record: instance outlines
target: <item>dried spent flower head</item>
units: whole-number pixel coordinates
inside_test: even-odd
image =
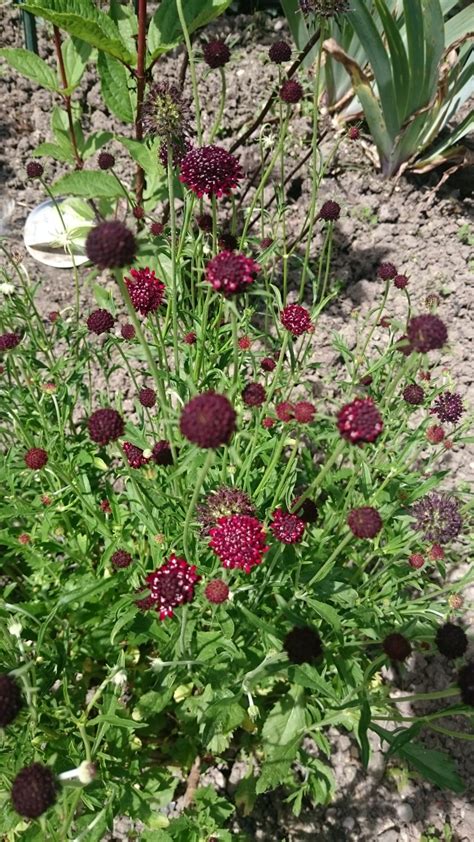
[[[443,545],[456,538],[461,531],[463,523],[459,508],[458,500],[443,494],[431,493],[414,503],[411,509],[411,513],[416,520],[411,527],[416,531],[421,532],[424,540],[437,543]]]
[[[26,452],[24,456],[24,461],[27,467],[32,470],[39,470],[43,468],[47,464],[48,460],[48,455],[47,451],[41,448],[37,448],[33,447]]]
[[[442,348],[447,341],[448,335],[446,326],[440,318],[432,314],[425,314],[410,319],[407,329],[407,336],[412,348],[421,353],[426,353],[433,350]]]
[[[461,395],[447,391],[438,396],[430,409],[430,413],[436,415],[441,422],[446,423],[457,423],[465,411]]]
[[[21,340],[21,335],[13,332],[0,335],[0,354],[8,350],[11,350],[17,347]]]
[[[124,278],[131,301],[136,311],[145,316],[151,312],[155,312],[163,302],[165,286],[161,280],[156,276],[155,272],[147,267],[139,269],[131,269],[130,273],[131,277]]]
[[[170,444],[167,440],[160,440],[153,446],[151,459],[158,465],[165,467],[173,464],[173,456]]]
[[[127,340],[130,340],[134,338],[136,333],[135,327],[131,323],[127,323],[121,326],[121,337]]]
[[[302,99],[304,94],[302,85],[296,80],[292,79],[288,79],[280,86],[279,93],[280,99],[288,104],[296,104]]]
[[[87,327],[89,331],[97,334],[108,333],[112,328],[114,326],[115,320],[111,313],[108,310],[100,308],[93,311],[89,316],[87,320]]]
[[[274,359],[269,357],[264,357],[261,361],[260,365],[263,371],[269,372],[273,371],[276,367],[277,364]]]
[[[55,804],[57,797],[58,786],[55,776],[50,768],[40,763],[34,763],[26,767],[22,768],[13,781],[11,796],[14,809],[17,813],[26,818],[34,819],[39,817]]]
[[[408,658],[412,650],[411,644],[402,634],[394,632],[387,635],[383,641],[382,645],[385,652],[391,660],[402,662]]]
[[[85,248],[88,259],[100,269],[109,269],[120,268],[130,265],[133,261],[136,251],[136,243],[134,235],[126,225],[118,220],[100,222],[96,227],[91,229],[87,237]]]
[[[294,404],[294,410],[293,408],[294,416],[295,420],[299,423],[311,423],[314,419],[316,412],[316,407],[311,403],[307,401],[301,401]]]
[[[298,515],[290,512],[284,512],[281,508],[277,508],[272,515],[272,520],[270,524],[270,529],[277,540],[286,544],[293,544],[301,542],[305,529],[306,525],[305,521]]]
[[[364,506],[350,510],[347,519],[348,526],[356,537],[365,539],[374,538],[379,532],[383,525],[382,519],[377,511],[371,507]]]
[[[379,265],[377,273],[379,277],[383,280],[387,280],[395,278],[397,274],[397,270],[394,264],[390,262],[384,262]]]
[[[200,198],[205,195],[219,198],[229,193],[238,186],[238,182],[243,178],[243,172],[240,163],[236,157],[221,147],[214,145],[210,145],[190,150],[185,156],[180,163],[180,181]]]
[[[266,543],[266,534],[263,525],[253,516],[236,514],[219,518],[216,526],[212,527],[209,531],[211,539],[209,546],[216,554],[225,568],[242,570],[249,574],[253,567],[262,563],[264,555],[269,549]]]
[[[103,513],[107,514],[111,514],[112,510],[110,505],[110,501],[107,499],[103,499],[100,503],[100,508]]]
[[[155,407],[157,397],[156,393],[153,389],[148,387],[143,387],[139,392],[139,401],[142,406],[149,408]]]
[[[290,45],[285,41],[281,40],[273,43],[270,47],[268,53],[270,60],[276,64],[280,64],[289,61],[292,53]]]
[[[460,626],[450,622],[448,622],[437,629],[435,640],[436,645],[440,653],[448,658],[453,659],[463,656],[468,648],[468,639],[464,631]]]
[[[222,580],[218,579],[214,579],[207,584],[204,591],[205,596],[210,603],[217,604],[221,604],[227,600],[229,595],[229,586]]]
[[[88,429],[90,437],[94,442],[104,446],[122,436],[124,431],[124,421],[120,414],[115,410],[111,408],[102,408],[92,413],[88,420]]]
[[[412,553],[409,558],[409,565],[414,569],[420,569],[424,566],[425,562],[424,556],[418,553]]]
[[[192,398],[183,408],[180,420],[180,429],[182,434],[191,442],[203,448],[215,448],[228,444],[235,430],[236,424],[236,413],[227,397],[212,391],[208,391]]]
[[[126,568],[130,566],[133,560],[131,554],[126,551],[122,549],[118,549],[120,550],[115,551],[111,557],[111,562],[114,567],[118,569]]]
[[[408,384],[403,390],[402,394],[405,402],[411,405],[416,406],[421,405],[424,401],[425,397],[425,393],[422,387],[417,384]]]
[[[464,604],[464,599],[461,594],[451,594],[448,598],[448,603],[451,609],[458,610],[462,608]]]
[[[275,407],[276,414],[279,420],[285,423],[289,423],[290,421],[294,419],[294,404],[287,401],[279,402]]]
[[[134,469],[138,469],[148,464],[149,460],[144,455],[143,449],[127,441],[122,444],[122,448],[130,467]]]
[[[26,166],[26,173],[29,178],[39,178],[44,174],[44,169],[42,165],[37,161],[29,161]]]
[[[101,170],[107,170],[113,168],[115,164],[115,159],[114,155],[106,151],[101,151],[98,157],[98,165]]]
[[[22,707],[23,703],[22,696],[18,685],[14,677],[7,674],[0,674],[0,728],[4,728],[12,723]]]
[[[254,281],[256,276],[260,269],[260,265],[252,259],[242,254],[226,250],[220,252],[206,264],[206,279],[216,291],[228,296],[245,291]]]
[[[290,304],[283,308],[280,314],[280,321],[284,328],[290,332],[294,336],[299,336],[306,332],[311,331],[313,328],[309,311],[299,304]]]
[[[173,553],[168,561],[146,577],[146,583],[150,589],[150,597],[154,604],[161,620],[173,616],[173,609],[185,603],[191,602],[194,597],[195,584],[202,578],[197,574],[195,565],[190,565],[184,558],[176,557]]]
[[[470,662],[459,670],[458,677],[458,685],[460,688],[460,693],[463,703],[470,706],[474,706],[474,662]]]
[[[230,51],[228,45],[222,39],[213,39],[203,45],[203,57],[208,66],[213,69],[223,67],[230,59]]]
[[[341,210],[340,206],[337,202],[330,200],[326,200],[323,204],[319,212],[318,217],[325,221],[335,221],[339,218]]]
[[[232,515],[244,515],[253,516],[255,513],[255,509],[248,495],[244,492],[232,487],[222,486],[207,496],[206,502],[197,506],[197,518],[201,526],[201,535],[208,535],[211,528],[217,525],[220,518]]]
[[[394,278],[393,280],[395,288],[399,289],[401,290],[406,288],[408,284],[408,277],[402,274],[397,274]]]
[[[191,129],[189,103],[183,98],[180,88],[176,85],[165,82],[154,83],[150,88],[142,109],[142,122],[144,130],[147,134],[161,138],[164,142],[172,144],[181,143],[190,133]]]
[[[294,664],[313,663],[323,654],[322,640],[316,631],[309,627],[303,627],[295,627],[286,635],[283,643],[283,647],[287,654],[289,661]]]
[[[362,442],[367,442],[371,443],[375,441],[383,430],[383,422],[378,409],[371,397],[365,398],[357,398],[342,407],[337,416],[337,425],[342,437],[354,444]]]
[[[439,306],[440,302],[440,300],[439,296],[435,293],[431,293],[427,295],[425,299],[425,303],[426,307],[430,309],[434,309]]]
[[[445,437],[445,431],[440,425],[434,425],[426,429],[426,437],[429,442],[433,444],[438,444],[442,442]]]
[[[253,382],[246,385],[241,393],[243,402],[250,407],[260,406],[265,402],[266,396],[266,390],[261,384]]]

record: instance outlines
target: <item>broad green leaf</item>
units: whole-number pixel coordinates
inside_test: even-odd
[[[453,760],[446,754],[436,750],[428,749],[416,742],[400,745],[399,741],[396,753],[405,760],[425,778],[441,788],[446,788],[458,793],[464,792],[465,788],[464,783],[456,771]],[[394,734],[372,723],[370,727],[391,745],[396,739],[400,740],[400,732]]]
[[[445,23],[445,43],[447,48],[457,40],[466,37],[469,33],[472,37],[474,33],[474,11],[472,6],[468,6],[459,12]]]
[[[474,129],[474,113],[470,112],[459,125],[454,132],[441,140],[430,152],[429,156],[423,158],[414,165],[414,169],[422,171],[440,163],[444,160],[448,161],[454,150],[457,143]],[[411,499],[418,499],[414,497]]]
[[[64,146],[50,142],[43,142],[31,153],[33,157],[48,156],[56,160],[69,163],[74,163],[74,154],[71,145],[68,150]]]
[[[54,196],[67,195],[79,196],[87,198],[115,198],[123,196],[123,191],[118,181],[110,174],[105,172],[91,171],[83,170],[83,171],[66,174],[58,179],[51,187],[51,191]]]
[[[61,50],[63,57],[68,85],[68,91],[73,90],[80,82],[86,66],[91,56],[92,50],[92,46],[79,38],[69,37],[62,43]]]
[[[263,762],[261,772],[256,784],[256,793],[260,794],[279,785],[284,782],[297,755],[300,743],[300,737],[289,743],[277,747],[270,757]]]
[[[2,48],[0,51],[0,57],[4,58],[10,66],[42,87],[54,91],[58,91],[59,86],[55,74],[45,61],[34,53],[28,50],[20,48]]]
[[[262,733],[267,757],[272,756],[275,749],[288,744],[302,737],[306,723],[305,700],[304,690],[299,685],[294,685],[287,694],[280,699],[272,708],[263,726]]]
[[[150,23],[148,33],[148,49],[151,54],[148,58],[148,65],[160,55],[172,49],[181,43],[184,39],[178,15],[176,9],[176,0],[162,0]],[[199,28],[205,26],[212,20],[224,12],[230,4],[231,0],[187,0],[183,5],[183,12],[190,35]]]
[[[104,52],[99,52],[97,65],[101,83],[101,90],[105,103],[110,111],[124,123],[133,123],[135,119],[136,107],[136,93],[133,88],[131,76],[125,67],[117,60]]]
[[[101,132],[95,132],[87,137],[82,147],[81,152],[83,159],[86,160],[97,152],[103,145],[111,140],[113,136],[112,132],[103,131]]]
[[[120,135],[115,137],[129,152],[132,158],[148,173],[154,169],[158,169],[163,172],[165,172],[158,158],[158,146],[155,141],[150,148],[146,142],[134,140]]]
[[[341,623],[340,617],[336,609],[330,605],[311,598],[306,600],[310,606],[320,617],[337,630],[340,629]]]
[[[122,39],[132,55],[136,55],[136,38],[138,31],[138,22],[136,14],[132,4],[128,5],[121,4],[120,0],[111,0],[110,7],[110,16],[115,23],[120,33]],[[132,65],[135,65],[135,60]]]

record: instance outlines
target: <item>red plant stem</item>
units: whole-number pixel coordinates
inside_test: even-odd
[[[138,29],[136,78],[137,82],[137,107],[135,125],[135,134],[136,140],[141,141],[143,136],[142,112],[146,79],[145,69],[146,53],[146,33],[147,11],[147,4],[146,0],[138,0]],[[136,201],[138,206],[142,206],[145,178],[143,169],[139,164],[137,168],[135,185]]]
[[[69,127],[70,136],[76,162],[76,169],[82,169],[84,164],[83,160],[78,149],[77,144],[74,127],[71,103],[71,98],[69,94],[63,94],[63,97],[66,109]],[[53,26],[55,47],[63,89],[68,89],[68,82],[61,47],[61,35],[58,26]]]

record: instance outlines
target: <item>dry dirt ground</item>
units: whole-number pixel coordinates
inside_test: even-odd
[[[390,260],[409,278],[414,310],[423,310],[427,293],[435,293],[440,297],[439,314],[449,326],[450,344],[436,376],[450,377],[472,412],[473,400],[472,384],[474,235],[472,187],[473,173],[466,169],[439,186],[440,173],[388,182],[375,173],[360,144],[345,142],[321,189],[321,199],[336,199],[344,209],[336,227],[333,278],[343,282],[343,291],[322,316],[314,340],[313,357],[330,371],[340,362],[331,342],[332,335],[339,332],[351,346],[354,339],[356,313],[364,313],[380,299],[383,284],[375,276],[379,262]],[[249,839],[301,841],[308,840],[383,842],[415,842],[431,825],[438,830],[434,838],[471,842],[474,838],[474,755],[472,743],[438,737],[426,741],[452,753],[468,788],[462,797],[439,791],[392,763],[388,769],[377,742],[368,775],[362,770],[352,738],[334,733],[332,762],[338,783],[337,800],[327,808],[305,808],[298,820],[288,814],[281,792],[260,798],[252,818],[240,817],[235,826],[248,833]],[[25,165],[34,146],[48,138],[52,96],[8,69],[2,83],[0,129],[0,207],[9,244],[21,247],[23,226],[28,212],[44,198],[36,185],[25,179]],[[216,32],[227,37],[233,53],[224,118],[225,129],[220,139],[223,144],[256,112],[256,104],[264,101],[269,82],[276,80],[275,69],[265,60],[270,42],[285,33],[283,21],[255,16],[223,19],[214,27]],[[45,270],[26,257],[25,264],[39,285],[38,302],[42,313],[69,306],[72,296],[72,277],[67,271]],[[447,686],[452,679],[452,670],[442,656],[428,659],[416,654],[409,665],[402,686],[420,691]],[[87,72],[79,95],[85,112],[86,125],[93,129],[110,128],[114,123],[102,104],[93,72]],[[306,165],[291,182],[287,195],[290,233],[297,233],[308,198],[309,172]],[[471,484],[474,477],[474,453],[458,449],[446,454],[445,461],[452,469],[452,484]],[[200,82],[205,127],[211,126],[220,83],[216,75],[208,73]],[[9,11],[5,16],[1,38],[3,46],[20,46],[22,40],[17,12]],[[295,149],[302,148],[309,131],[309,119],[303,108],[292,122]],[[176,75],[181,60],[179,55],[167,58],[155,71],[168,79]],[[402,315],[405,307],[393,290],[386,309],[386,316]],[[124,818],[118,822],[110,839],[130,839],[130,823]],[[51,54],[50,31],[40,29],[40,52],[44,57]],[[255,144],[240,155],[247,171],[255,161]],[[119,144],[110,145],[125,173],[127,164]],[[216,786],[231,786],[218,769],[210,775]],[[54,178],[61,170],[55,163],[45,162],[48,178]],[[322,146],[327,152],[335,138],[331,129]],[[464,569],[453,564],[452,575],[456,579]],[[312,251],[316,255],[321,241],[315,235]],[[469,611],[460,614],[460,620],[469,622]],[[453,835],[441,835],[446,824]]]

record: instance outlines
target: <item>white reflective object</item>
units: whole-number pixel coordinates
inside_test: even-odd
[[[87,205],[83,203],[85,213],[78,213],[78,201],[58,198],[54,202],[50,199],[46,200],[31,211],[27,218],[24,229],[24,243],[30,255],[37,261],[45,265],[60,269],[81,265],[88,261],[85,251],[85,243],[88,231],[93,224]]]

